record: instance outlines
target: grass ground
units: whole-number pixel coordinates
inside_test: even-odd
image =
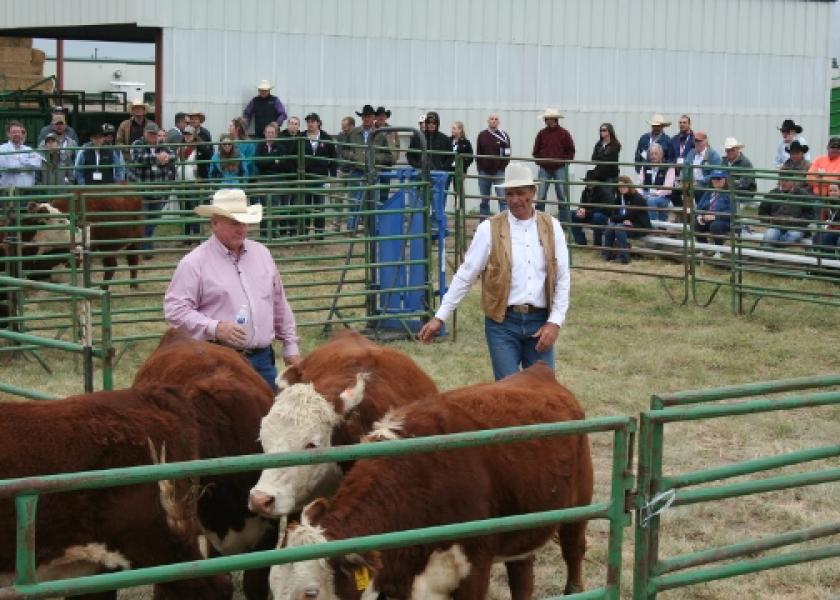
[[[648,407],[650,394],[764,380],[840,372],[840,357],[837,346],[840,311],[832,307],[765,299],[751,317],[732,316],[725,291],[707,308],[673,304],[653,278],[575,269],[573,276],[571,309],[557,344],[557,379],[576,393],[590,416],[635,415]],[[673,510],[664,515],[660,553],[664,557],[810,525],[840,521],[840,484],[825,485]],[[689,423],[667,429],[666,473],[682,472],[800,448],[837,443],[840,436],[840,407]],[[718,599],[832,598],[840,594],[840,567],[835,559],[663,593],[661,598]],[[446,339],[430,345],[399,341],[394,345],[410,354],[444,389],[492,379],[475,289],[459,310],[457,342]],[[61,394],[78,391],[80,375],[72,363],[56,353],[47,352],[47,363],[60,366],[48,377],[37,364],[22,358],[0,355],[3,377]],[[604,523],[591,523],[586,569],[587,588],[597,587],[605,582],[606,528]],[[539,554],[538,597],[561,594],[565,573],[558,551],[551,545]],[[611,442],[607,435],[593,435],[592,439],[596,469],[597,498],[605,499],[609,481]],[[120,362],[116,379],[118,387],[129,384],[134,372],[155,345],[150,340],[130,345]],[[629,597],[632,574],[632,528],[625,529],[623,583],[624,597]],[[303,329],[302,350],[309,351],[321,342],[318,328]],[[493,599],[508,598],[502,568],[494,572]],[[651,261],[640,261],[629,266],[668,271],[675,267]],[[121,598],[148,598],[147,590],[125,591]],[[598,266],[592,258],[581,254],[576,264]],[[807,465],[783,471],[793,472],[815,468]],[[710,269],[709,274],[718,278],[722,275]]]

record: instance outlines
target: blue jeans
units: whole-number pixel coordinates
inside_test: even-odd
[[[142,202],[146,219],[156,219],[160,218],[160,213],[167,199],[158,198],[144,197]],[[154,236],[157,224],[146,224],[144,227],[144,236],[147,240],[143,245],[144,250],[151,250],[153,247],[152,241],[147,241]]]
[[[500,212],[504,211],[507,207],[504,197],[495,192],[494,188],[494,184],[503,182],[504,178],[504,170],[493,173],[483,171],[479,171],[479,175],[478,184],[481,197],[480,206],[480,215],[485,217],[490,215],[490,197],[494,195],[498,198]]]
[[[543,361],[554,370],[554,348],[541,352],[536,351],[537,338],[532,337],[541,326],[545,324],[548,316],[548,309],[543,309],[524,314],[517,313],[507,310],[503,323],[498,323],[489,318],[485,317],[485,333],[495,379],[498,380],[515,373],[534,364],[538,361]]]
[[[586,208],[586,215],[583,217],[578,217],[576,213],[573,213],[571,219],[573,223],[588,223],[596,226],[593,230],[593,244],[596,246],[602,246],[604,229],[600,227],[608,224],[608,216],[602,212],[594,211],[590,208]],[[572,234],[576,244],[582,246],[587,245],[586,235],[582,227],[578,225],[572,225]]]
[[[275,364],[275,355],[272,347],[269,346],[262,351],[254,354],[244,356],[257,372],[269,385],[273,392],[276,392],[276,380],[278,373]]]
[[[793,244],[800,242],[803,237],[803,232],[804,231],[770,227],[766,231],[763,238],[763,242],[768,243],[779,242]]]
[[[361,170],[355,169],[350,171],[348,178],[362,178],[362,181],[355,181],[349,184],[354,189],[350,194],[351,212],[356,213],[360,210],[365,191],[361,187],[367,184],[365,180],[366,174]],[[360,218],[358,215],[354,214],[347,219],[347,227],[351,230],[355,230]]]
[[[552,170],[549,170],[544,167],[539,167],[538,179],[541,180],[538,197],[539,201],[535,203],[536,210],[545,211],[545,203],[551,183],[547,180],[555,180],[553,183],[558,205],[558,219],[562,222],[569,222],[568,189],[568,169],[566,165]]]
[[[646,203],[648,207],[653,208],[667,209],[671,201],[670,196],[661,196],[653,194],[646,196]],[[651,219],[663,221],[668,221],[668,212],[664,211],[650,211],[649,216]]]
[[[628,228],[622,224],[613,224],[605,231],[605,245],[607,249],[602,254],[607,261],[616,258],[621,262],[625,263],[629,262],[629,254],[627,250],[629,246]],[[614,252],[612,248],[614,244],[618,247],[618,251]]]
[[[823,252],[829,254],[834,254],[840,246],[840,231],[834,231],[830,230],[817,233],[814,239],[814,245],[819,247],[819,252]]]

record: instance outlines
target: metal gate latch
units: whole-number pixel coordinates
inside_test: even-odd
[[[646,504],[640,510],[640,526],[644,528],[647,527],[649,521],[654,517],[659,515],[670,507],[676,499],[676,489],[670,489],[657,494]]]

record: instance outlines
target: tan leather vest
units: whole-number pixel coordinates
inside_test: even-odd
[[[491,236],[491,245],[489,259],[481,277],[482,281],[481,307],[485,314],[494,321],[501,323],[504,319],[511,287],[512,247],[508,210],[490,218]],[[546,278],[544,288],[548,310],[551,311],[556,275],[555,240],[551,216],[541,211],[535,211],[538,236],[544,253],[546,268]]]

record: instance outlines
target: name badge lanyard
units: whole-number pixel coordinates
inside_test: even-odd
[[[100,154],[99,150],[95,150],[96,170],[93,172],[92,177],[93,181],[102,181],[103,175],[99,168],[100,158]]]
[[[506,156],[510,155],[510,151],[509,144],[510,146],[509,137],[504,132],[499,130],[494,132],[494,131],[488,129],[488,132],[502,144],[499,150],[499,155]]]

